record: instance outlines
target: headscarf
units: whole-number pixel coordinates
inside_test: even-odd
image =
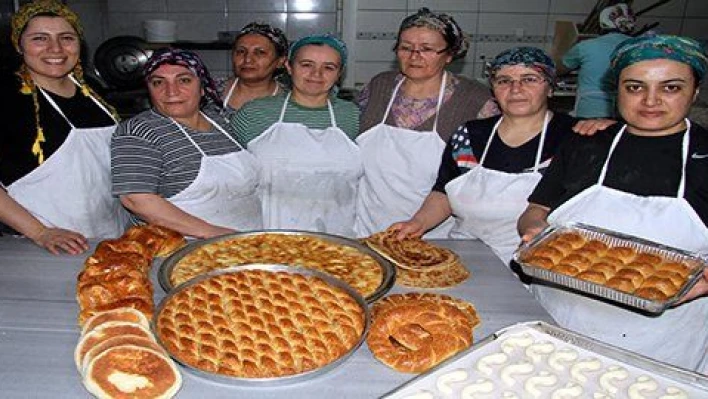
[[[555,62],[542,50],[535,47],[515,47],[504,51],[499,54],[487,65],[486,74],[488,79],[493,79],[499,69],[507,66],[522,65],[533,69],[542,74],[551,85],[555,84],[556,76]]]
[[[83,31],[77,14],[60,2],[53,0],[40,0],[24,4],[11,18],[11,42],[18,53],[23,54],[20,44],[21,36],[30,21],[37,16],[52,15],[63,18],[73,27],[81,40],[83,40]],[[32,78],[26,64],[23,62],[16,74],[20,78],[21,84],[20,92],[25,95],[31,95],[33,100],[35,114],[36,136],[32,146],[32,152],[37,158],[38,164],[42,164],[45,160],[42,144],[46,141],[40,119],[38,94],[37,87]],[[79,59],[71,73],[79,84],[81,93],[87,97],[93,97],[108,109],[114,119],[118,120],[119,118],[114,108],[107,103],[85,83],[82,66]]]
[[[454,19],[449,14],[431,12],[428,8],[420,8],[417,13],[409,16],[404,19],[401,24],[398,33],[395,48],[399,47],[400,38],[403,31],[413,27],[424,27],[439,32],[446,41],[449,53],[451,53],[454,59],[463,58],[467,53],[469,46],[469,39]]]
[[[31,19],[41,14],[55,15],[63,18],[72,26],[79,36],[83,39],[83,30],[80,24],[78,15],[62,3],[54,0],[41,0],[25,4],[12,16],[11,25],[11,41],[18,53],[21,53],[20,44],[21,35]]]
[[[234,45],[243,35],[253,34],[257,34],[265,37],[274,45],[276,52],[279,57],[286,55],[288,50],[288,42],[287,38],[281,29],[272,26],[268,24],[255,22],[251,22],[242,28],[237,34],[234,41]]]
[[[221,106],[221,100],[218,94],[215,83],[208,70],[203,62],[196,53],[186,50],[165,47],[154,51],[150,58],[147,61],[143,68],[143,75],[146,79],[157,69],[164,64],[184,66],[199,78],[204,94],[202,98],[202,106],[208,102],[212,102],[217,106]]]
[[[635,63],[648,60],[661,59],[668,59],[689,65],[697,75],[699,85],[705,76],[708,68],[708,59],[705,48],[697,41],[689,38],[670,35],[648,35],[629,39],[619,44],[612,53],[611,60],[611,70],[616,83],[622,70]]]
[[[336,50],[339,54],[341,59],[342,69],[346,66],[348,53],[346,45],[344,42],[333,34],[328,33],[326,34],[316,34],[303,37],[295,41],[290,47],[288,58],[289,63],[293,61],[299,49],[307,45],[326,45]]]
[[[624,3],[619,3],[612,6],[606,7],[600,12],[599,19],[600,27],[605,30],[617,30],[624,33],[628,33],[634,30],[636,20],[634,15],[628,5]]]

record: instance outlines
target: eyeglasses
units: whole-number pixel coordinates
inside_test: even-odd
[[[541,85],[547,80],[539,76],[531,75],[526,75],[528,76],[523,76],[518,79],[514,79],[507,77],[501,77],[492,79],[491,83],[494,88],[511,88],[514,83],[518,82],[520,86],[525,87],[536,87]]]
[[[417,49],[409,46],[401,45],[396,48],[396,51],[404,55],[411,57],[415,53],[422,57],[429,57],[435,55],[439,55],[443,53],[448,51],[448,46],[440,50],[436,50],[432,48],[426,47],[422,47]]]

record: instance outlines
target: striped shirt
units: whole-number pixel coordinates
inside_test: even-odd
[[[132,193],[155,193],[167,199],[187,188],[197,177],[203,155],[172,121],[153,111],[146,111],[119,124],[112,138],[111,151],[112,193],[116,196]],[[240,147],[215,128],[208,132],[198,132],[183,125],[184,129],[207,155],[212,156],[239,151]],[[217,123],[221,123],[217,113],[207,109],[206,114]],[[231,129],[227,126],[223,128],[229,133]]]
[[[245,146],[249,142],[261,134],[279,120],[281,111],[286,95],[280,95],[254,100],[246,104],[236,113],[231,122],[237,140]],[[290,123],[301,123],[312,129],[325,129],[331,126],[331,117],[327,106],[316,108],[310,108],[299,105],[291,97],[286,110],[283,122]],[[337,126],[353,140],[358,134],[359,115],[358,109],[354,103],[337,98],[330,98]]]

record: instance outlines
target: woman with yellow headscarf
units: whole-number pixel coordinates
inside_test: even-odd
[[[87,249],[87,238],[119,236],[122,231],[124,217],[120,204],[110,194],[110,138],[117,121],[115,113],[84,81],[80,61],[82,31],[77,15],[63,4],[50,0],[25,4],[12,18],[12,43],[23,61],[14,75],[0,78],[0,85],[5,104],[0,111],[4,129],[0,142],[0,228],[7,233],[24,235],[54,253],[65,252],[76,255]]]

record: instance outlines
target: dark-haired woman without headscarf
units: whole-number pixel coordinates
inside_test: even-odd
[[[77,15],[58,1],[26,3],[12,18],[12,43],[22,58],[22,64],[14,76],[3,77],[1,83],[3,104],[0,114],[4,130],[0,137],[0,226],[7,232],[23,234],[39,245],[54,253],[62,251],[74,254],[82,252],[88,248],[86,237],[116,237],[122,233],[126,219],[119,202],[110,195],[109,141],[117,120],[115,113],[84,81],[80,60],[82,30]]]
[[[206,104],[220,104],[214,83],[203,63],[195,53],[178,49],[161,49],[154,52],[145,66],[145,77],[153,108],[120,124],[111,143],[111,156],[113,180],[113,192],[134,215],[134,219],[165,226],[189,236],[205,238],[240,230],[261,229],[260,204],[256,194],[259,177],[259,169],[256,159],[237,142],[229,126],[222,126],[217,123],[220,111]]]
[[[238,110],[247,102],[259,98],[276,95],[283,90],[282,86],[274,77],[283,67],[288,53],[288,41],[284,33],[279,29],[266,24],[254,22],[248,24],[239,31],[235,38],[232,50],[232,63],[235,76],[224,83],[223,92],[223,107],[228,111]]]
[[[573,135],[562,145],[555,159],[529,199],[530,205],[519,220],[519,231],[527,241],[549,223],[560,224],[579,222],[636,236],[670,246],[700,253],[708,252],[708,132],[686,118],[708,66],[705,50],[695,40],[673,36],[650,36],[631,39],[622,43],[613,53],[611,67],[618,89],[618,109],[625,123],[588,137]],[[708,296],[708,282],[704,278],[682,299],[691,301],[669,309],[659,316],[651,317],[610,304],[549,286],[532,285],[536,296],[560,325],[612,344],[691,370],[705,370],[708,359]],[[666,293],[656,287],[638,287],[659,300]]]
[[[469,46],[467,37],[453,18],[445,14],[434,13],[425,8],[403,20],[399,30],[395,51],[401,72],[385,72],[373,78],[364,90],[360,99],[361,116],[360,129],[363,133],[356,139],[361,149],[365,173],[358,192],[356,232],[358,236],[367,236],[382,230],[397,221],[409,219],[421,205],[434,183],[445,143],[453,132],[464,122],[477,118],[480,110],[490,97],[489,89],[483,85],[446,72],[447,65],[455,59],[464,57]],[[429,233],[429,237],[446,237],[453,221],[449,219]]]

